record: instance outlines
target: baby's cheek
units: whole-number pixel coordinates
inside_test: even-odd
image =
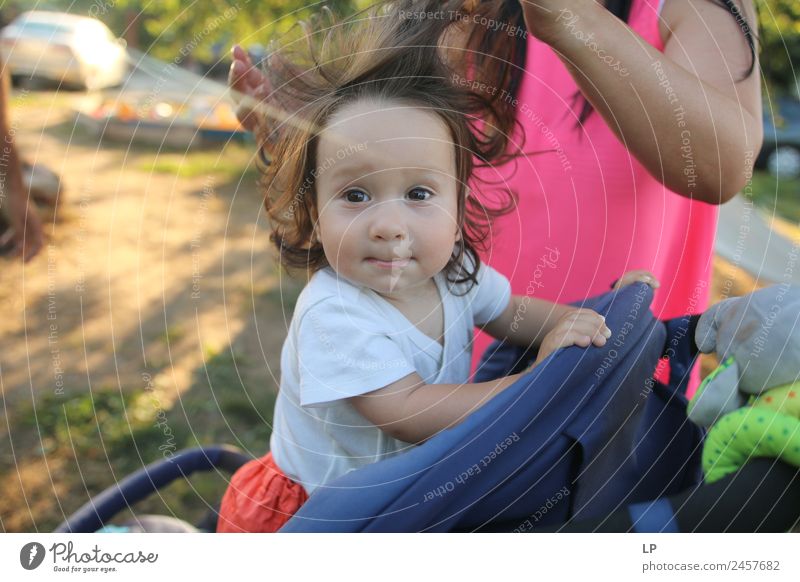
[[[451,258],[455,247],[455,242],[446,238],[430,241],[431,244],[427,244],[416,254],[419,260],[427,270],[432,271],[431,276],[444,269]]]

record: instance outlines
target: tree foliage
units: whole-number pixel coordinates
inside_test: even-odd
[[[796,0],[759,0],[758,4],[759,16],[759,30],[761,43],[761,66],[767,83],[778,89],[786,91],[797,92],[798,72],[797,68],[800,64],[800,2]]]
[[[373,0],[49,0],[36,6],[98,16],[118,35],[136,39],[140,50],[161,59],[170,60],[191,54],[193,58],[210,61],[226,53],[234,42],[247,46],[255,44],[267,45],[270,40],[287,32],[298,19],[304,19],[325,5],[342,14],[347,14],[371,4]],[[776,89],[796,91],[797,77],[795,65],[800,64],[800,0],[755,0],[759,15],[758,32],[760,39],[762,68],[767,83]],[[27,3],[12,0],[7,5]]]
[[[368,3],[360,0],[124,0],[116,0],[119,8],[136,13],[138,24],[141,28],[142,49],[153,56],[168,60],[190,51],[195,58],[208,60],[226,53],[235,42],[244,46],[258,44],[266,46],[270,40],[287,32],[298,20],[307,18],[323,6],[328,6],[338,13],[347,14]]]

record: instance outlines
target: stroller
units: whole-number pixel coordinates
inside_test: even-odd
[[[584,349],[573,347],[554,352],[541,364],[457,425],[402,454],[361,468],[319,487],[281,532],[618,531],[787,531],[800,515],[800,483],[795,469],[765,458],[750,463],[732,478],[702,486],[701,455],[704,431],[686,418],[688,376],[698,352],[692,339],[699,315],[660,322],[648,311],[653,292],[646,284],[635,284],[581,303],[605,316],[613,335],[603,348]],[[168,460],[149,466],[102,493],[59,526],[59,532],[97,531],[117,512],[191,471],[221,468],[231,473],[250,459],[230,446],[185,451]],[[475,380],[480,382],[525,370],[536,354],[498,342],[487,349]],[[177,519],[137,521],[136,531],[199,531]],[[652,374],[665,358],[669,365],[669,384],[658,383]],[[792,485],[794,489],[776,499],[755,493]],[[765,497],[773,502],[769,507],[756,507]],[[214,520],[203,529],[214,530]]]

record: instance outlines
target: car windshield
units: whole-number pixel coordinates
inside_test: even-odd
[[[779,110],[782,115],[786,117],[790,117],[794,119],[800,119],[800,102],[792,99],[784,99],[779,102]]]
[[[20,22],[21,30],[29,34],[42,37],[51,37],[57,35],[63,35],[70,34],[72,30],[70,27],[55,23],[36,21],[27,20]]]

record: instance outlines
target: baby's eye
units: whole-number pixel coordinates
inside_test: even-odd
[[[369,200],[369,196],[364,192],[360,190],[350,190],[345,192],[343,196],[346,201],[350,203],[357,203],[364,202]]]
[[[433,195],[431,191],[425,188],[420,187],[416,187],[409,191],[408,196],[411,200],[416,201],[426,201],[430,199]]]

